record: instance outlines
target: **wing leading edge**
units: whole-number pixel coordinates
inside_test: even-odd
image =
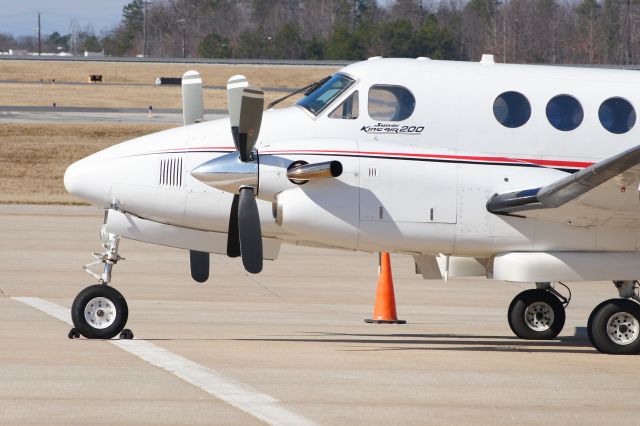
[[[613,226],[628,226],[635,222],[640,226],[640,203],[638,195],[640,176],[640,145],[619,154],[594,164],[582,170],[543,187],[493,195],[487,202],[488,211],[495,214],[518,214],[518,216],[531,217],[586,226],[609,224]]]

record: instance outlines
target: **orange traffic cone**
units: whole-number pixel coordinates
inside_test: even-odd
[[[366,323],[402,324],[407,322],[404,320],[398,320],[397,317],[394,292],[393,283],[390,260],[390,254],[383,251],[380,255],[380,273],[377,287],[375,307],[372,319],[365,319]]]

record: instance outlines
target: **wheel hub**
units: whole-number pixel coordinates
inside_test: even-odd
[[[610,339],[615,343],[621,345],[628,345],[634,342],[638,337],[640,329],[640,323],[634,316],[626,312],[619,312],[610,317],[607,323],[607,333]]]
[[[90,326],[99,329],[103,329],[108,327],[114,323],[117,313],[115,306],[112,301],[104,297],[97,297],[90,300],[85,307],[84,314],[85,319]]]
[[[525,322],[529,328],[535,331],[540,332],[548,330],[551,326],[553,324],[554,316],[553,310],[550,305],[544,302],[534,302],[527,307],[525,311]]]

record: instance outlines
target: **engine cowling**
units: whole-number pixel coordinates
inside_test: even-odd
[[[276,196],[276,221],[286,232],[292,234],[300,241],[311,241],[341,248],[352,249],[357,247],[359,223],[358,186],[345,184],[334,180],[324,180],[286,190]]]

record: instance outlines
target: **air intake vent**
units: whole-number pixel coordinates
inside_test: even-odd
[[[181,187],[182,183],[182,158],[171,158],[169,159],[162,159],[160,165],[159,184],[162,186],[177,187]]]

